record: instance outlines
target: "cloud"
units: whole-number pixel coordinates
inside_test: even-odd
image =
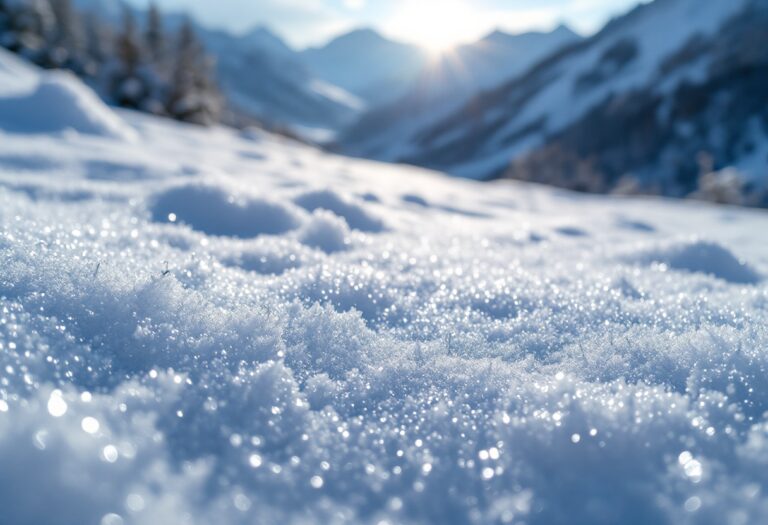
[[[344,4],[348,9],[355,10],[359,10],[365,7],[366,5],[366,1],[364,0],[344,0]]]

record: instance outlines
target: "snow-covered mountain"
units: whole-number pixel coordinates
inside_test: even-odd
[[[194,21],[196,32],[206,50],[215,60],[217,80],[227,101],[228,110],[227,121],[243,124],[257,122],[273,127],[292,131],[310,140],[324,141],[335,135],[336,131],[358,118],[364,106],[363,101],[341,88],[325,81],[309,70],[297,52],[289,47],[281,38],[266,27],[257,27],[243,34],[237,34],[209,28],[201,21]],[[96,13],[106,23],[119,27],[126,9],[132,9],[139,24],[145,24],[146,14],[143,8],[128,4],[123,0],[75,0],[75,5],[84,12]],[[189,16],[180,12],[165,12],[163,16],[163,25],[169,33],[175,32]]]
[[[360,97],[373,107],[392,101],[408,89],[428,62],[428,56],[425,51],[415,46],[393,41],[370,29],[360,29],[340,36],[323,47],[307,49],[301,53],[302,60],[319,78],[344,89]]]
[[[420,169],[342,158],[259,131],[193,126],[108,107],[73,75],[41,72],[0,50],[0,522],[11,525],[408,524],[481,525],[762,524],[768,512],[768,253],[766,213],[690,202],[580,195],[512,181],[479,184]]]
[[[614,21],[595,36],[555,54],[507,84],[478,96],[468,105],[420,133],[398,150],[397,160],[450,170],[454,174],[475,178],[497,177],[509,171],[510,176],[590,190],[609,191],[623,178],[648,190],[669,194],[681,194],[695,190],[700,161],[696,153],[705,152],[713,169],[735,164],[753,181],[768,180],[766,128],[768,45],[766,3],[762,0],[736,0],[725,2],[703,2],[696,0],[655,0]]]
[[[395,160],[413,153],[411,146],[418,147],[418,138],[421,133],[464,105],[473,97],[484,91],[498,86],[557,50],[579,40],[579,36],[565,26],[560,26],[551,32],[533,32],[514,35],[499,31],[495,31],[476,43],[462,46],[426,63],[405,94],[392,103],[374,109],[366,114],[339,139],[347,153],[387,160]]]
[[[226,32],[209,30],[201,27],[199,33],[208,50],[215,58],[219,82],[231,106],[248,114],[271,123],[292,127],[307,136],[322,139],[352,121],[365,106],[362,101],[344,90],[317,77],[307,68],[295,51],[291,49],[275,34],[264,28],[259,28],[243,35],[234,35]]]

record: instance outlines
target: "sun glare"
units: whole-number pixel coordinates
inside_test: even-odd
[[[446,0],[438,2],[431,0],[414,0],[406,3],[396,15],[392,21],[392,27],[396,32],[433,53],[440,54],[468,39],[471,35],[470,22],[473,18],[474,13],[470,5],[463,1],[457,0]]]

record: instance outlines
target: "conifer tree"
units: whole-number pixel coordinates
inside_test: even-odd
[[[150,60],[155,64],[162,64],[165,58],[166,46],[165,37],[161,13],[155,2],[152,2],[149,6],[147,13],[147,17],[145,35],[145,41]]]
[[[195,34],[193,26],[189,20],[185,20],[178,33],[174,59],[174,70],[171,80],[170,91],[167,104],[170,115],[177,119],[200,124],[211,124],[219,118],[220,110],[220,99],[218,90],[213,80],[212,65],[210,60],[206,55]]]
[[[133,13],[127,8],[124,12],[122,28],[116,39],[115,51],[118,64],[111,80],[110,92],[114,102],[121,106],[137,109],[141,109],[144,101],[148,94],[148,87],[141,68],[143,63],[143,51],[139,40],[137,28]]]
[[[28,0],[22,1],[0,0],[0,24],[3,28],[0,38],[0,45],[33,61],[39,63],[43,60],[47,51],[46,47],[55,24],[55,20],[50,3],[46,0]]]
[[[50,57],[51,61],[50,67],[66,67],[80,73],[84,64],[85,44],[85,38],[84,29],[76,12],[70,0],[53,0],[52,9],[55,20],[55,28],[52,33]]]

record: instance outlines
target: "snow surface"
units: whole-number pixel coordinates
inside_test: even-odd
[[[19,65],[19,61],[10,56],[6,51],[0,50],[0,78],[8,80],[0,91],[0,112],[0,129],[20,133],[55,133],[68,130],[130,141],[136,139],[135,132],[99,99],[97,95],[79,81],[73,74],[66,72],[49,72],[41,74],[36,79],[32,80],[31,70]]]
[[[766,213],[661,200],[590,197],[516,183],[476,184],[420,170],[335,157],[258,131],[204,130],[85,103],[55,114],[56,126],[78,130],[80,122],[120,121],[136,133],[135,142],[104,133],[21,133],[0,128],[0,523],[27,524],[477,523],[560,524],[760,524],[768,512],[768,250]],[[15,113],[13,131],[38,125],[37,116]],[[10,68],[0,54],[0,87]]]

